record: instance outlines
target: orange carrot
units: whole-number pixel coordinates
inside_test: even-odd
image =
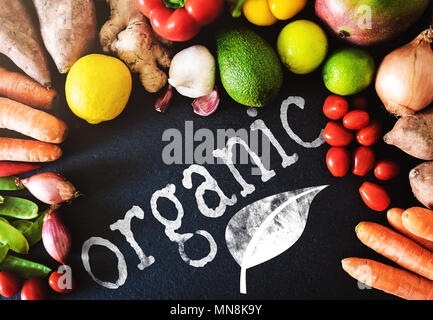
[[[348,258],[343,260],[342,261],[342,267],[350,276],[367,285],[393,295],[409,300],[433,300],[433,282],[406,271],[383,264],[369,259],[353,258]]]
[[[433,253],[423,248],[417,244],[415,242],[392,230],[379,224],[367,222],[361,222],[356,228],[356,234],[360,241],[375,251],[405,268],[428,279],[433,280]]]
[[[38,141],[7,138],[0,137],[0,160],[12,161],[29,162],[47,162],[54,161],[60,158],[62,154],[62,150],[56,145]]]
[[[433,242],[415,235],[405,228],[402,222],[402,215],[405,210],[403,209],[397,208],[393,208],[387,211],[387,218],[389,222],[394,229],[405,235],[419,244],[426,249],[433,252]]]
[[[407,210],[402,214],[402,222],[405,228],[414,234],[418,236],[428,240],[433,241],[433,211],[423,208],[419,207],[415,207]]]
[[[64,139],[67,129],[67,125],[59,119],[43,111],[37,110],[15,101],[5,98],[0,98],[0,128],[10,129],[44,142],[55,143],[61,143]]]
[[[0,68],[0,95],[8,97],[12,99],[31,106],[44,109],[50,109],[57,94],[55,90],[51,89],[47,89],[35,81],[28,77],[19,73],[11,72],[3,68]]]

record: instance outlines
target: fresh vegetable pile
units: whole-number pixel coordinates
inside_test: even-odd
[[[45,283],[40,280],[50,274],[50,268],[9,253],[25,254],[41,240],[48,254],[64,267],[71,245],[71,236],[59,217],[59,206],[77,197],[78,193],[72,184],[56,173],[43,172],[22,180],[14,176],[40,169],[39,163],[54,161],[62,156],[60,145],[67,136],[67,123],[48,113],[58,105],[47,58],[50,54],[59,73],[66,74],[65,95],[69,107],[75,115],[91,124],[112,120],[121,114],[129,101],[133,84],[131,73],[137,73],[146,93],[162,92],[155,100],[155,111],[166,112],[174,93],[193,99],[194,112],[200,116],[210,116],[218,110],[222,88],[236,103],[253,108],[265,107],[275,100],[283,85],[284,73],[304,75],[321,69],[324,86],[332,93],[324,102],[323,113],[329,120],[323,132],[323,138],[331,146],[326,155],[326,164],[332,176],[342,178],[350,172],[364,178],[371,170],[379,181],[391,180],[401,173],[398,159],[377,159],[373,146],[382,140],[416,158],[427,161],[433,161],[433,78],[431,74],[433,27],[429,27],[410,43],[389,53],[378,68],[367,47],[396,37],[416,22],[430,4],[429,0],[395,0],[373,1],[315,0],[315,12],[324,25],[308,20],[289,20],[280,31],[275,44],[271,44],[247,26],[237,24],[236,20],[264,27],[293,18],[307,6],[307,0],[232,0],[227,4],[222,0],[107,0],[112,13],[98,33],[95,6],[93,0],[33,0],[35,14],[38,18],[42,44],[28,8],[20,0],[5,2],[0,9],[0,37],[3,41],[0,51],[11,59],[26,75],[0,68],[0,127],[26,135],[29,139],[0,137],[0,190],[5,192],[26,189],[41,202],[51,206],[41,213],[37,204],[27,199],[0,194],[0,295],[12,297],[21,289],[21,299],[41,299],[45,297]],[[383,291],[408,299],[433,299],[433,210],[433,162],[424,162],[409,172],[409,182],[416,198],[427,208],[395,209],[388,210],[388,220],[397,232],[377,224],[362,222],[355,229],[361,242],[408,270],[402,270],[369,260],[353,258],[343,260],[343,268],[352,276]],[[378,183],[365,180],[358,190],[362,199],[371,210],[383,212],[393,203],[390,194]],[[374,83],[378,95],[388,112],[399,117],[393,129],[383,136],[383,124],[374,118],[362,93]],[[235,23],[217,28],[215,36],[216,52],[195,42],[196,36],[217,21],[225,10]],[[70,293],[75,287],[74,279],[64,277],[69,272],[52,272],[48,284],[57,292]],[[328,33],[348,41],[350,45],[330,52]],[[177,52],[175,42],[189,41],[189,46]],[[18,277],[27,279],[21,287]],[[217,83],[218,72],[222,87]]]

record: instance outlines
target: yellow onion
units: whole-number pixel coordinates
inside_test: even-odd
[[[388,111],[397,115],[409,115],[419,111],[430,105],[433,101],[433,51],[431,45],[433,37],[433,28],[431,27],[422,33],[411,42],[387,55],[379,68],[376,80],[376,91]]]
[[[73,185],[60,175],[52,172],[47,172],[38,174],[26,179],[19,179],[16,184],[20,183],[26,187],[32,195],[42,202],[47,203],[45,204],[55,205],[72,200],[78,196],[78,192]]]
[[[71,246],[71,238],[69,233],[67,229],[63,223],[60,219],[57,211],[55,208],[51,208],[46,214],[43,219],[42,238],[43,243],[46,250],[49,255],[54,259],[60,263],[65,264],[65,260],[69,253]]]

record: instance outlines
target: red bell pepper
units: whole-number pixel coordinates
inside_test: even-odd
[[[155,32],[164,38],[173,41],[186,41],[191,39],[198,34],[202,27],[211,23],[221,14],[224,6],[224,0],[136,0],[138,7],[143,14],[148,17]]]

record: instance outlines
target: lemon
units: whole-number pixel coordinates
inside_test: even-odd
[[[305,74],[310,73],[320,66],[326,56],[328,48],[328,41],[325,33],[320,26],[313,22],[306,20],[298,20],[288,24],[280,33],[277,42],[277,48],[281,59],[285,66],[292,72],[296,74]]]
[[[72,112],[77,116],[92,124],[96,124],[116,118],[124,109],[129,99],[132,87],[132,79],[130,71],[122,61],[116,58],[100,54],[91,54],[81,58],[72,66],[67,77],[65,87],[66,100]]]

